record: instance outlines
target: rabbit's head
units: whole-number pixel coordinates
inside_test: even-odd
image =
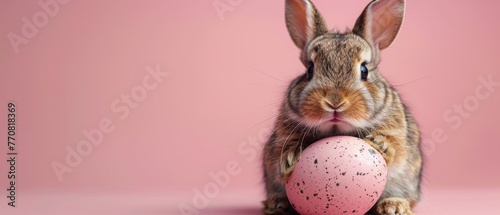
[[[380,61],[380,51],[386,48],[394,41],[403,21],[405,5],[405,0],[374,0],[366,7],[358,19],[353,29],[343,33],[333,30],[329,31],[324,19],[310,0],[286,0],[286,22],[289,33],[296,46],[302,50],[300,58],[305,67],[305,73],[293,80],[287,92],[287,98],[284,104],[285,112],[289,118],[309,127],[316,128],[322,132],[353,133],[376,125],[382,119],[396,111],[390,107],[395,93],[378,71],[377,66]]]

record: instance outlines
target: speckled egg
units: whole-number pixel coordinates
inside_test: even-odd
[[[316,142],[307,147],[302,153],[300,158],[286,185],[286,193],[291,204],[301,215],[330,214],[364,214],[376,203],[383,191],[387,180],[387,168],[386,163],[381,154],[370,145],[357,137],[339,136],[322,139]]]

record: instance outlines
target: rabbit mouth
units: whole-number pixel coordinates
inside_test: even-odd
[[[329,121],[335,123],[341,122],[341,120],[337,118],[334,118]]]
[[[345,134],[350,133],[356,129],[357,128],[348,121],[351,121],[342,117],[330,117],[323,120],[321,120],[319,126],[317,127],[319,131],[325,134],[334,131],[334,133],[340,133],[338,134],[347,133]]]
[[[351,124],[349,119],[348,119],[339,112],[338,111],[334,111],[329,113],[321,120],[319,120],[320,124],[319,129],[322,130],[330,130],[333,128],[335,128],[343,131],[347,131],[351,130],[353,126]]]
[[[340,117],[340,113],[337,111],[333,111],[331,115],[332,115],[332,118],[328,121],[335,123],[341,122],[343,120]]]

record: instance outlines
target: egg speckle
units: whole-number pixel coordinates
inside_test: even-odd
[[[323,214],[364,214],[375,204],[382,193],[386,183],[387,177],[387,167],[384,158],[374,148],[364,141],[358,138],[343,136],[336,136],[323,139],[312,144],[303,151],[299,160],[286,185],[286,190],[288,198],[292,206],[302,215]]]

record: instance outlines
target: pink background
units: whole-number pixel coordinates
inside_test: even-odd
[[[194,191],[214,182],[209,173],[224,171],[228,163],[237,163],[241,171],[230,178],[228,186],[220,189],[202,214],[258,214],[258,206],[263,194],[259,154],[267,133],[271,127],[284,91],[291,79],[305,71],[298,59],[299,52],[290,40],[284,24],[284,1],[278,1],[124,1],[71,1],[60,8],[27,44],[21,44],[16,54],[7,36],[11,32],[22,36],[23,16],[32,21],[33,16],[43,10],[36,1],[3,1],[0,5],[0,69],[1,115],[0,132],[2,141],[6,140],[7,103],[14,100],[18,106],[18,164],[18,208],[6,208],[7,199],[2,197],[0,209],[20,214],[47,213],[88,210],[105,214],[119,208],[131,214],[177,214],[179,204],[189,204],[195,195]],[[407,3],[406,19],[399,37],[391,47],[382,53],[381,71],[399,91],[419,123],[425,142],[427,156],[423,187],[426,192],[420,214],[441,214],[454,204],[447,195],[458,201],[499,199],[500,181],[498,131],[500,87],[494,87],[492,92],[482,88],[481,93],[489,93],[488,98],[480,100],[474,98],[476,87],[481,86],[480,77],[500,82],[498,67],[500,30],[498,26],[500,2],[494,1],[411,1]],[[102,144],[94,147],[91,153],[60,182],[51,166],[53,162],[65,163],[66,146],[75,148],[79,141],[85,140],[82,130],[98,129],[101,119],[112,120],[115,130],[104,136]],[[169,75],[122,120],[110,107],[113,102],[137,88],[148,74],[146,67],[157,67]],[[351,27],[368,1],[316,1],[317,5],[332,29]],[[442,119],[456,104],[468,105],[467,117],[460,117],[460,125]],[[8,165],[3,160],[0,164],[0,196],[6,195]],[[221,2],[231,8],[220,17],[213,6],[213,2]],[[5,159],[6,143],[1,142],[0,158]],[[235,210],[217,211],[221,204]],[[446,138],[432,137],[441,131]],[[467,209],[455,211],[464,214]],[[454,112],[449,116],[460,116]],[[485,207],[490,203],[482,201]]]

